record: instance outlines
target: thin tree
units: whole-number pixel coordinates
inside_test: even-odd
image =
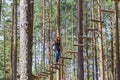
[[[45,1],[47,0],[43,0],[43,31],[42,42],[43,46],[42,53],[42,72],[45,72],[45,22],[46,16],[45,15],[46,11],[45,13],[45,6],[46,8]],[[43,80],[45,80],[44,76],[42,79]]]
[[[12,9],[12,19],[11,32],[11,46],[10,59],[10,80],[13,80],[13,57],[12,59],[13,53],[13,29],[14,17],[14,6]]]
[[[119,55],[119,33],[118,20],[118,2],[116,1],[114,2],[115,8],[114,14],[115,26],[115,47],[116,61],[116,80],[120,80],[120,64],[119,60],[120,62]]]
[[[1,22],[1,16],[2,4],[2,0],[0,0],[0,24]]]
[[[13,22],[13,58],[12,56],[13,62],[13,80],[16,80],[17,75],[16,77],[17,71],[17,0],[13,0],[13,8],[14,6],[13,10],[14,8],[13,13],[14,13],[13,18],[14,19]]]
[[[33,17],[31,14],[31,3],[30,1],[32,0],[20,0],[20,80],[32,80],[32,49],[33,35],[32,36],[33,32],[33,26],[31,26],[31,22],[32,24],[33,22],[31,17]]]
[[[60,37],[60,0],[56,0],[57,2],[57,36]]]
[[[88,39],[87,38],[85,39],[86,45],[86,80],[89,80],[89,62],[88,49]],[[85,23],[87,26],[88,21],[87,20],[87,11],[85,14]],[[88,36],[88,31],[85,31],[86,36]],[[87,1],[86,3],[86,8],[87,6]]]
[[[94,36],[95,32],[93,33],[92,34],[92,41],[91,42],[95,45],[92,45],[92,79],[95,80],[95,53],[96,55],[95,49],[96,45],[95,44],[95,37]],[[92,8],[91,13],[91,19],[93,20],[94,18],[94,0],[92,0],[91,3]],[[92,29],[95,29],[94,21],[93,23],[92,21]],[[98,80],[97,78],[96,80]],[[96,73],[97,73],[97,72],[96,71]],[[97,75],[96,74],[96,76],[97,76]]]
[[[52,0],[49,0],[49,6],[50,6],[48,14],[49,18],[48,31],[48,51],[49,55],[48,53],[49,57],[48,55],[49,59],[49,67],[50,73],[49,80],[53,80],[53,73],[51,72],[53,72],[52,68],[50,68],[52,60],[51,55],[51,23],[52,11]]]
[[[103,46],[102,41],[103,43],[102,38],[102,29],[101,16],[101,5],[100,0],[96,0],[98,1],[98,22],[99,20],[98,25],[98,30],[99,40],[99,44],[100,58],[100,74],[101,80],[104,80],[104,66],[103,53]]]
[[[57,21],[57,37],[58,37],[62,36],[60,34],[60,21],[61,23],[60,18],[60,0],[56,0],[57,4],[57,15],[56,13]],[[61,73],[59,68],[57,71],[57,80],[61,80],[61,77],[60,75]],[[59,62],[60,63],[60,59]],[[60,65],[59,66],[60,69]],[[60,42],[61,42],[61,41],[60,40]]]
[[[83,0],[78,0],[78,29],[79,27],[78,31],[79,29],[78,38],[78,44],[83,44],[83,39],[79,36],[83,36],[83,30],[82,32],[83,28],[83,6],[82,8],[83,4]],[[82,46],[78,46],[78,61],[77,74],[77,80],[84,80],[84,68],[83,61],[84,63],[83,56],[83,47]]]
[[[114,59],[113,46],[113,32],[112,23],[111,19],[112,21],[112,14],[110,17],[110,21],[111,33],[111,59],[112,61],[111,66],[112,76],[112,80],[114,80]]]
[[[6,50],[5,52],[6,48],[6,29],[4,25],[4,80],[6,80]]]

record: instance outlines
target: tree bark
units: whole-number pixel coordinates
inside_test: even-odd
[[[57,2],[57,36],[60,37],[60,0],[56,0]]]
[[[45,23],[46,25],[45,20],[46,18],[45,13],[46,15],[45,8],[46,10],[45,6],[46,8],[45,1],[46,0],[43,0],[43,31],[42,42],[43,46],[42,57],[42,72],[45,72]],[[43,80],[45,80],[44,76],[42,79]]]
[[[13,52],[13,29],[14,17],[14,8],[13,6],[12,13],[12,19],[11,32],[11,47],[10,60],[10,80],[13,80],[13,58],[12,60]]]
[[[2,4],[2,0],[0,0],[0,24],[1,22],[1,16]]]
[[[13,59],[12,57],[13,61],[13,80],[16,80],[17,78],[16,73],[17,75],[17,0],[13,0],[13,8],[14,10],[13,11],[14,15],[13,20],[14,18],[13,23]]]
[[[114,52],[113,47],[114,49],[113,44],[113,30],[112,25],[112,21],[110,21],[111,33],[111,58],[112,62],[111,67],[112,76],[112,80],[116,80],[114,78],[114,55],[113,50]],[[112,20],[112,14],[110,17],[110,20]]]
[[[83,30],[82,32],[83,28],[83,10],[82,6],[83,4],[83,0],[78,0],[78,29],[79,27],[78,31],[79,29],[78,40],[78,44],[83,44],[83,39],[79,36],[83,36]],[[84,64],[83,55],[83,47],[79,46],[78,47],[78,61],[77,74],[77,80],[84,80],[84,67],[83,62]]]
[[[114,4],[115,6],[114,16],[115,18],[114,17],[115,23],[115,47],[116,61],[116,80],[120,80],[120,64],[119,60],[120,62],[119,55],[119,33],[118,20],[118,2],[116,0]]]
[[[57,4],[57,15],[56,13],[57,17],[57,37],[60,37],[61,36],[60,31],[60,21],[61,23],[60,19],[60,15],[61,17],[60,12],[60,0],[56,0]],[[59,64],[59,69],[57,71],[57,80],[61,80],[61,75],[60,77],[61,71],[60,70],[60,66]],[[60,54],[62,52],[61,50]],[[60,59],[59,62],[60,64]],[[61,42],[61,41],[60,40],[60,42]]]
[[[104,66],[103,53],[103,46],[102,41],[103,43],[102,38],[102,23],[100,22],[98,22],[98,30],[99,40],[99,44],[100,58],[100,76],[101,80],[104,80]],[[100,0],[98,0],[98,20],[101,21],[101,5]]]
[[[31,3],[30,1],[32,0],[21,0],[20,3],[20,80],[32,80],[32,76],[31,78],[32,74],[32,49],[33,35],[32,36],[33,32],[33,25],[32,27],[31,22],[33,22],[31,17],[33,17],[31,14]]]
[[[4,25],[4,80],[6,80],[6,50],[5,52],[6,48],[6,29]]]

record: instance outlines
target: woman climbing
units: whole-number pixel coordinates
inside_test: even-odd
[[[56,37],[55,41],[52,46],[55,48],[53,48],[55,55],[55,63],[56,61],[55,67],[58,68],[57,66],[59,61],[60,55],[60,48],[61,50],[60,45],[60,37]]]

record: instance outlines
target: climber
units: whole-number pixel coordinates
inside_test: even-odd
[[[60,42],[60,37],[56,37],[55,42],[52,44],[55,55],[55,63],[56,61],[55,67],[58,68],[57,66],[59,61],[60,55],[60,48],[61,50],[60,45],[61,45]]]

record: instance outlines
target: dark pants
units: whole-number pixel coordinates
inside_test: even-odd
[[[58,49],[54,50],[55,54],[55,61],[58,62],[60,57],[60,50],[56,50]]]

